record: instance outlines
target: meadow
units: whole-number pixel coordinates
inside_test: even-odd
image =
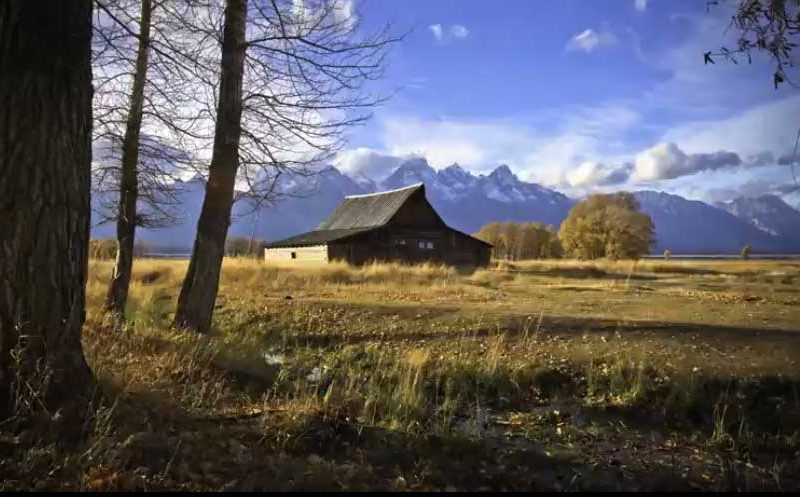
[[[800,261],[496,261],[491,268],[472,272],[437,266],[370,265],[358,268],[340,264],[289,266],[243,258],[225,259],[212,335],[200,337],[168,327],[186,262],[140,259],[135,262],[127,326],[119,328],[100,312],[112,263],[92,260],[87,291],[89,313],[83,339],[87,357],[101,384],[104,399],[91,420],[90,440],[78,451],[38,445],[26,435],[0,436],[0,448],[11,455],[0,462],[0,488],[77,489],[320,490],[800,490]]]

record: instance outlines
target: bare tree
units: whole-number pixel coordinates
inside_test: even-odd
[[[738,33],[735,47],[722,47],[718,50],[705,52],[704,59],[706,64],[715,63],[715,58],[722,57],[734,63],[738,63],[743,59],[752,64],[752,54],[758,52],[767,53],[774,63],[773,83],[776,88],[784,82],[791,82],[790,70],[794,67],[794,52],[797,46],[797,39],[800,34],[800,0],[736,0],[737,4],[729,26]],[[725,0],[709,0],[707,3],[709,7],[725,3]]]
[[[131,277],[137,227],[161,227],[177,220],[176,174],[191,164],[190,154],[181,149],[181,135],[193,131],[180,125],[181,105],[187,102],[186,96],[194,71],[180,60],[191,56],[190,52],[179,52],[180,46],[171,41],[176,35],[171,18],[177,12],[167,3],[178,3],[170,0],[95,0],[97,7],[93,62],[96,69],[95,82],[95,141],[94,190],[106,203],[100,203],[100,222],[114,221],[116,225],[116,260],[104,307],[119,319],[123,319]]]
[[[182,286],[174,326],[206,332],[210,329],[232,204],[236,200],[235,189],[250,197],[254,209],[278,197],[277,180],[281,174],[313,175],[321,164],[345,144],[344,133],[349,127],[363,123],[371,116],[371,110],[385,99],[366,93],[365,84],[382,76],[387,47],[398,39],[389,37],[388,28],[363,37],[358,34],[358,17],[349,1],[337,0],[254,0],[249,8],[238,2],[228,2],[225,11],[225,30],[222,45],[222,75],[218,93],[216,130],[208,184],[189,269]],[[197,15],[187,16],[187,29],[194,33],[208,33],[205,41],[214,39],[214,2],[197,2]],[[246,37],[231,40],[240,15],[244,17]],[[217,53],[209,46],[202,56],[213,60]],[[230,24],[231,10],[236,10],[236,25]],[[208,76],[201,81],[214,83],[214,77]],[[242,63],[240,72],[233,62]]]
[[[241,131],[243,66],[245,55],[245,34],[247,15],[247,0],[226,0],[222,49],[218,108],[213,153],[209,170],[209,177],[190,264],[180,292],[174,323],[177,327],[193,329],[204,333],[210,328],[211,316],[216,298],[227,230],[230,218],[235,180],[239,162],[238,150]]]
[[[90,173],[92,114],[91,28],[92,0],[48,1],[7,0],[0,3],[0,154],[0,340],[0,417],[27,415],[26,409],[46,414],[50,420],[61,420],[57,427],[74,430],[88,407],[94,381],[83,355],[80,336],[84,321],[90,214]]]
[[[105,309],[118,316],[123,316],[129,288],[134,254],[135,233],[137,220],[139,143],[141,130],[144,101],[144,92],[147,75],[152,6],[151,0],[141,0],[141,11],[139,23],[138,42],[127,120],[122,145],[121,169],[119,185],[120,192],[118,204],[116,233],[117,241],[117,252],[115,264],[105,303]]]
[[[792,74],[797,56],[796,50],[800,36],[800,0],[732,0],[737,2],[730,24],[730,28],[736,30],[737,36],[736,45],[730,48],[725,46],[716,51],[712,50],[704,53],[704,63],[714,65],[715,59],[721,57],[737,65],[742,60],[752,63],[753,53],[767,54],[774,64],[773,85],[777,89],[779,85],[786,83],[795,86]],[[800,141],[800,130],[799,128],[791,156],[781,158],[780,163],[790,165],[794,182],[800,187],[800,182],[795,172],[795,165],[798,161],[797,152]],[[725,3],[725,0],[708,0],[706,4],[710,7]]]

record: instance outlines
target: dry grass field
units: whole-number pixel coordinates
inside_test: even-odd
[[[0,438],[0,449],[9,454],[0,464],[0,488],[76,489],[383,490],[800,490],[800,261],[498,262],[490,269],[468,273],[435,266],[377,265],[355,268],[340,264],[284,266],[245,259],[227,259],[224,268],[213,333],[203,338],[168,329],[185,261],[136,260],[127,328],[115,330],[99,311],[112,266],[108,262],[92,261],[88,285],[89,313],[83,342],[92,368],[101,381],[105,400],[91,421],[92,437],[80,451],[38,446],[22,435]]]

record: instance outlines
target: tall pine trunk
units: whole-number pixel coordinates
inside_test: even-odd
[[[137,173],[139,157],[140,137],[144,97],[144,88],[146,83],[151,20],[151,0],[141,0],[141,17],[137,55],[130,98],[130,103],[122,149],[120,187],[120,195],[117,216],[117,228],[116,232],[117,246],[116,261],[106,298],[105,309],[119,319],[123,318],[129,290],[134,253],[135,233],[137,223],[138,177]]]
[[[90,216],[90,189],[92,102],[90,53],[92,0],[3,0],[0,4],[0,417],[25,417],[36,412],[47,414],[49,420],[62,420],[53,426],[66,429],[80,428],[94,384],[81,347],[81,329],[84,322]]]
[[[247,13],[247,0],[228,0],[226,4],[222,50],[220,84],[214,144],[207,185],[191,259],[180,293],[173,326],[205,333],[209,331],[218,290],[219,280],[233,201],[235,179],[239,163],[238,153],[241,130],[243,68],[245,56],[245,33]]]

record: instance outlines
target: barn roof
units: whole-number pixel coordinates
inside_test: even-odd
[[[294,247],[320,245],[339,240],[364,232],[370,231],[375,228],[355,228],[351,229],[315,230],[297,235],[289,238],[266,244],[264,248]]]
[[[387,224],[402,206],[415,192],[421,191],[424,196],[424,184],[420,183],[398,189],[368,194],[347,196],[330,217],[319,225],[315,230],[264,245],[268,248],[293,247],[319,245],[347,238],[354,235],[371,231]],[[491,244],[449,227],[446,229],[475,240],[487,246]]]
[[[424,191],[424,185],[420,183],[399,189],[369,194],[347,196],[332,215],[318,226],[316,230],[333,230],[367,228],[375,228],[385,225],[412,194],[420,190]]]

